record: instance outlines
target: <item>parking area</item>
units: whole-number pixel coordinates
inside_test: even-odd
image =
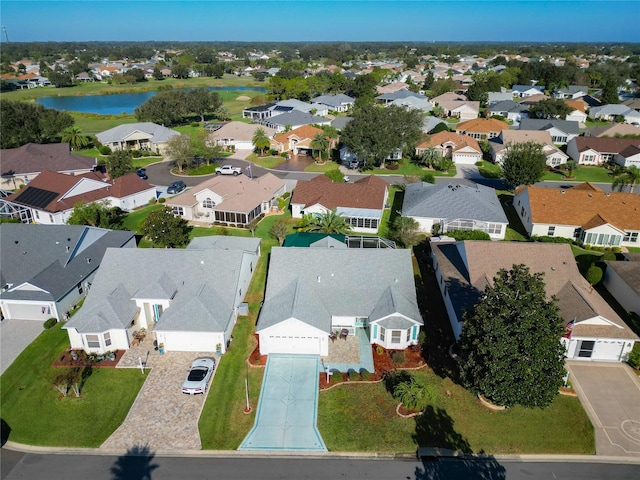
[[[570,372],[570,379],[581,401],[595,428],[596,448],[596,455],[623,456],[640,457],[640,381],[637,375],[628,365],[620,363],[606,363],[567,361],[567,367]]]
[[[199,357],[212,357],[211,353],[183,352],[167,352],[163,356],[152,350],[152,357],[141,356],[141,360],[152,367],[150,372],[145,373],[148,377],[138,395],[125,420],[119,428],[102,444],[101,448],[116,451],[122,451],[134,445],[147,445],[155,451],[170,449],[185,450],[198,450],[202,449],[198,427],[198,422],[207,394],[199,395],[186,395],[181,392],[181,387],[186,377],[192,362]],[[135,368],[136,362],[133,358],[134,362],[129,362],[130,368]]]
[[[43,321],[33,320],[25,320],[5,319],[0,322],[0,374],[2,374],[28,345],[33,342],[38,335],[43,332]]]

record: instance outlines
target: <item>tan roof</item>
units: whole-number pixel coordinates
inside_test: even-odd
[[[499,132],[509,128],[508,123],[492,118],[479,118],[459,123],[456,128],[456,131],[461,131],[479,133]]]
[[[514,130],[506,129],[501,131],[501,136],[505,145],[509,143],[516,143],[535,142],[542,145],[554,145],[549,131],[540,130]]]
[[[575,110],[577,110],[583,112],[585,111],[586,104],[584,101],[580,100],[565,100],[565,103],[570,107]]]
[[[417,145],[417,148],[424,149],[432,147],[444,147],[446,143],[452,142],[454,145],[453,151],[456,151],[467,146],[474,149],[479,152],[481,152],[478,142],[474,139],[468,136],[459,134],[452,132],[447,132],[443,131],[430,136],[428,140]]]
[[[284,181],[272,174],[268,173],[263,176],[251,179],[243,175],[233,176],[229,175],[223,176],[215,176],[168,200],[166,205],[188,206],[192,208],[197,202],[195,195],[204,190],[210,190],[218,195],[224,197],[223,201],[214,207],[214,210],[225,211],[243,212],[247,213],[263,202],[272,199],[274,194],[284,185]]]
[[[632,193],[616,192],[605,192],[594,186],[587,183],[566,190],[528,186],[519,188],[516,192],[517,197],[527,189],[529,198],[531,217],[532,223],[556,225],[573,225],[585,228],[595,222],[594,217],[599,215],[610,224],[621,230],[640,230],[640,195]]]
[[[550,97],[546,95],[542,94],[536,94],[530,96],[521,98],[519,101],[520,104],[528,105],[535,104],[543,100],[549,99]]]
[[[250,124],[238,121],[233,121],[228,123],[227,123],[210,135],[214,139],[230,139],[244,141],[252,141],[254,134],[258,128],[262,128],[268,137],[272,137],[276,132],[274,129],[256,124]]]
[[[307,206],[319,204],[328,209],[333,209],[339,207],[344,207],[368,209],[384,209],[385,192],[388,186],[386,182],[373,175],[368,176],[353,183],[334,183],[327,176],[319,175],[310,180],[299,180],[293,193],[291,203]]]
[[[591,127],[586,130],[594,137],[602,137],[606,136],[613,137],[616,135],[640,135],[640,127],[635,126],[630,124],[622,123],[616,123],[616,124],[597,127]]]
[[[322,129],[308,125],[304,125],[285,133],[283,133],[274,137],[275,141],[282,144],[288,144],[290,137],[296,137],[301,140],[304,139],[313,139],[315,135],[319,133],[323,133]]]
[[[462,101],[467,101],[467,96],[453,92],[447,92],[431,99],[432,102],[440,104],[441,102]]]
[[[433,251],[437,258],[439,267],[451,292],[452,298],[459,298],[461,302],[469,303],[468,307],[473,306],[487,285],[493,285],[493,279],[500,269],[510,270],[514,264],[524,264],[529,267],[531,273],[543,273],[547,298],[556,297],[562,318],[566,321],[576,318],[574,334],[588,336],[596,333],[601,337],[636,339],[637,337],[601,296],[589,284],[579,272],[569,244],[554,244],[518,242],[464,241],[453,244],[433,245]],[[618,326],[596,325],[583,325],[578,328],[580,321],[591,319],[600,315]],[[468,297],[470,287],[475,292],[472,299]]]

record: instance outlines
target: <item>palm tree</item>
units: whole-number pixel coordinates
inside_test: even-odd
[[[632,165],[626,169],[621,175],[616,178],[612,184],[612,189],[615,190],[622,191],[625,186],[629,185],[629,192],[633,193],[636,185],[640,184],[640,169],[634,165]]]
[[[317,150],[320,152],[326,150],[331,146],[329,140],[325,137],[323,133],[317,133],[311,141],[310,144],[311,147],[314,151]],[[321,157],[321,153],[318,156]]]
[[[429,147],[421,154],[421,159],[425,166],[431,167],[438,161],[442,159],[442,154],[438,150],[433,147]]]
[[[83,135],[79,127],[75,126],[71,126],[63,130],[62,134],[61,139],[63,143],[69,143],[72,150],[79,150],[89,144],[89,139],[87,135]]]
[[[255,147],[259,150],[261,155],[264,155],[264,150],[270,146],[270,140],[264,129],[260,127],[255,132],[253,136],[252,141]]]
[[[321,127],[325,136],[329,141],[328,158],[331,158],[330,152],[331,148],[335,148],[335,141],[339,138],[339,134],[338,130],[334,127],[330,125],[326,125]]]
[[[309,215],[305,215],[299,225],[298,230],[305,232],[336,234],[346,234],[350,232],[350,226],[347,222],[347,218],[342,214],[338,214],[334,208],[332,211],[315,216]]]
[[[425,407],[427,402],[425,388],[414,380],[412,379],[409,381],[402,382],[396,386],[393,392],[393,396],[405,406],[408,410],[421,410]]]

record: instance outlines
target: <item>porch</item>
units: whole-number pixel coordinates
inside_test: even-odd
[[[369,329],[365,327],[355,327],[355,335],[348,335],[343,338],[339,337],[328,344],[328,356],[321,356],[321,366],[323,372],[332,371],[347,372],[352,370],[358,372],[363,369],[373,373],[374,369],[372,350],[369,338]]]

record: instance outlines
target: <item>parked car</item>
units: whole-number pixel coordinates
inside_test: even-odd
[[[136,170],[136,174],[142,179],[147,181],[148,177],[146,173],[146,168],[139,168]]]
[[[203,394],[207,391],[209,382],[215,368],[215,361],[210,358],[198,358],[192,363],[187,377],[182,386],[182,393],[192,395]]]
[[[359,161],[357,160],[351,160],[348,166],[349,169],[359,169],[360,165]]]
[[[167,189],[167,193],[170,194],[175,194],[179,193],[185,189],[186,188],[186,184],[182,181],[176,181],[169,185]]]
[[[215,169],[215,173],[217,174],[228,175],[232,175],[236,176],[242,173],[242,169],[239,167],[235,167],[231,165],[224,165],[221,167],[219,167]]]

